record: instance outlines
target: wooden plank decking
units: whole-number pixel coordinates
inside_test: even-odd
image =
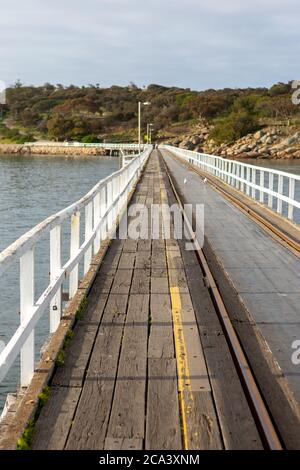
[[[224,349],[224,337],[219,334],[208,295],[192,254],[183,256],[182,247],[176,240],[116,240],[111,243],[89,296],[87,310],[75,327],[74,336],[67,351],[64,365],[58,368],[53,378],[50,398],[37,421],[33,449],[183,449],[215,449],[240,447],[231,435],[251,434],[252,448],[260,448],[260,442],[241,388],[235,375],[231,357]],[[164,170],[157,153],[153,152],[135,192],[131,203],[143,203],[149,208],[154,204],[167,203],[171,196]],[[234,387],[234,400],[239,400],[238,416],[232,408],[230,394]],[[218,343],[222,346],[219,354],[212,354]],[[203,317],[203,312],[209,313],[209,317]],[[199,289],[194,285],[199,280]],[[200,327],[200,338],[196,316]],[[202,342],[207,351],[203,351]],[[208,368],[212,375],[208,377]]]

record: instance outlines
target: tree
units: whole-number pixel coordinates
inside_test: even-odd
[[[74,123],[70,120],[61,115],[57,114],[50,118],[47,123],[47,128],[50,135],[52,137],[59,140],[64,140],[70,138],[72,134],[73,124]]]
[[[259,127],[259,123],[257,117],[245,109],[231,112],[229,116],[225,118],[218,120],[215,126],[210,135],[216,142],[220,144],[226,142],[232,142],[252,132],[256,131]]]

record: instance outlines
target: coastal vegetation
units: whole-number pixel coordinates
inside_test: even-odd
[[[18,81],[6,91],[7,101],[6,105],[1,105],[0,114],[0,143],[23,143],[28,141],[49,139],[60,141],[70,140],[85,142],[101,142],[105,139],[112,141],[136,141],[137,113],[137,101],[151,101],[151,106],[143,108],[143,123],[151,122],[154,126],[155,138],[159,140],[168,140],[190,132],[198,123],[204,120],[209,127],[209,137],[219,144],[233,142],[268,125],[294,126],[300,124],[300,106],[293,105],[291,98],[293,92],[291,83],[278,83],[269,88],[230,89],[198,91],[174,87],[169,87],[153,84],[141,89],[132,83],[125,87],[115,86],[103,88],[98,84],[79,87],[74,85],[66,86],[60,84],[54,85],[47,83],[42,86],[27,86]]]

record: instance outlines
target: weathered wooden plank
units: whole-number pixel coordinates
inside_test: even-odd
[[[61,386],[82,387],[83,381],[89,358],[91,354],[97,331],[93,328],[91,332],[87,328],[81,327],[75,329],[75,332],[70,344],[65,353],[64,364],[58,367],[52,380],[52,386]]]
[[[132,294],[145,294],[149,293],[150,285],[150,270],[148,269],[135,269],[134,271],[130,292]]]
[[[151,251],[151,245],[152,243],[150,239],[149,240],[139,239],[138,242],[138,246],[137,248],[138,252],[141,251]]]
[[[170,269],[174,269],[183,270],[184,272],[184,267],[182,259],[180,250],[179,249],[177,250],[173,249],[171,250],[167,250],[167,258],[168,268]]]
[[[133,270],[131,269],[122,269],[117,271],[115,276],[111,290],[111,293],[116,294],[128,294],[130,289]]]
[[[135,253],[137,250],[137,240],[127,239],[124,241],[123,250],[123,254],[126,253]]]
[[[173,329],[171,305],[169,294],[151,294],[150,303],[150,328],[148,352],[148,357],[155,358],[173,358],[175,353],[174,352]]]
[[[180,450],[182,447],[181,439],[178,394],[176,370],[176,363],[175,359],[155,359],[151,358],[148,362],[148,368],[149,372],[148,379],[148,394],[147,405],[146,428],[146,435],[145,448],[148,450]]]
[[[169,292],[169,287],[168,278],[166,277],[152,277],[151,275],[151,293],[154,294],[168,294]]]
[[[168,272],[166,268],[155,268],[151,269],[151,278],[168,278]]]
[[[124,325],[128,295],[111,295],[108,300],[103,317],[95,343],[81,397],[78,408],[66,447],[69,449],[103,449],[114,390]]]
[[[47,403],[44,407],[36,424],[35,433],[32,445],[32,450],[63,450],[71,427],[74,413],[77,406],[81,391],[80,388],[59,387],[57,388],[51,388],[51,395]]]
[[[97,291],[98,295],[103,294],[107,294],[109,293],[114,280],[115,272],[114,270],[114,272],[104,273],[106,272],[102,273],[102,272],[98,274],[97,285]]]
[[[185,417],[186,423],[185,430],[188,450],[219,450],[223,448],[221,435],[215,410],[211,392],[193,392],[192,394],[187,391],[183,391],[183,398],[185,405]]]
[[[87,306],[83,311],[81,317],[78,321],[78,326],[85,324],[88,324],[97,328],[99,324],[103,314],[104,308],[106,304],[108,296],[108,293],[102,293],[97,290],[97,286],[93,286],[93,287],[87,299]]]
[[[168,273],[169,281],[170,288],[178,288],[181,294],[182,293],[189,293],[189,289],[187,284],[186,275],[184,269],[175,269],[171,268],[173,269],[168,269]]]
[[[145,413],[146,391],[147,349],[149,305],[149,295],[141,295],[130,295],[128,308],[123,338],[117,378],[107,437],[140,438],[144,438],[144,425]]]
[[[152,269],[156,269],[158,268],[163,269],[167,269],[167,264],[165,251],[163,250],[152,250],[151,267]]]
[[[136,254],[135,268],[138,269],[150,269],[151,267],[151,255],[150,250],[148,251],[138,251]]]
[[[118,266],[118,270],[123,269],[131,269],[134,267],[135,261],[135,252],[123,252],[120,258],[119,264]]]

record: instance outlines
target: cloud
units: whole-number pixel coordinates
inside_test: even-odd
[[[296,0],[287,0],[284,4],[277,0],[255,0],[243,2],[239,0],[186,0],[182,2],[175,0],[153,0],[147,3],[135,0],[53,0],[47,3],[39,0],[28,0],[22,3],[18,0],[2,0],[0,23],[0,47],[1,79],[11,84],[18,78],[27,83],[61,82],[82,84],[99,82],[103,86],[113,84],[126,84],[133,81],[141,85],[160,83],[200,89],[214,87],[268,85],[276,81],[297,78],[300,31],[298,24],[300,8]]]

